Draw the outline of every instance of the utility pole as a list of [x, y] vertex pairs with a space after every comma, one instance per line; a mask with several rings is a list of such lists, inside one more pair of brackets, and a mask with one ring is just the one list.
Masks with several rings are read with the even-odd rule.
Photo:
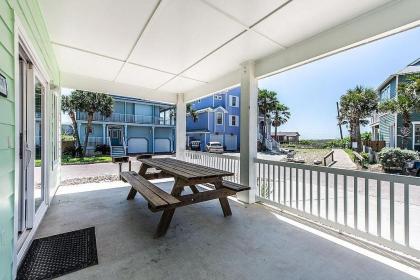
[[340, 117], [339, 104], [339, 102], [336, 102], [337, 114], [338, 123], [340, 134], [340, 138], [343, 139], [343, 136], [341, 122], [339, 121]]

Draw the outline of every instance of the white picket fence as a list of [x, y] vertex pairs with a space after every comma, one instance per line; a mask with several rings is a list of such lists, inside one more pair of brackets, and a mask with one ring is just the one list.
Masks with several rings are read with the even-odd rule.
[[[312, 221], [326, 225], [340, 231], [345, 232], [408, 254], [420, 259], [420, 178], [414, 177], [343, 169], [286, 162], [255, 159], [256, 173], [256, 188], [257, 200], [304, 217]], [[240, 166], [239, 157], [213, 154], [191, 151], [186, 151], [186, 160], [193, 163], [225, 170], [235, 173], [229, 180], [239, 182]]]

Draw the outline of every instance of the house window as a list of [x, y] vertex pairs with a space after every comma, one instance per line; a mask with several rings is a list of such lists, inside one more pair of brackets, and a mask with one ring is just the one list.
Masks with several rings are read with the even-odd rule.
[[239, 107], [238, 100], [239, 98], [236, 96], [230, 96], [230, 106], [233, 107]]
[[234, 115], [230, 115], [230, 126], [239, 126], [239, 120], [238, 116]]
[[420, 124], [415, 124], [414, 127], [414, 145], [420, 145]]
[[381, 91], [381, 100], [385, 100], [390, 99], [391, 91], [391, 89], [390, 84], [388, 85], [383, 89]]
[[223, 125], [223, 113], [219, 112], [217, 112], [216, 115], [216, 124], [219, 125]]

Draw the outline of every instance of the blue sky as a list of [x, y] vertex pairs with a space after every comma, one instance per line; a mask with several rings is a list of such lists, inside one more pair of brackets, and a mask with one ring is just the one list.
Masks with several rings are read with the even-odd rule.
[[[408, 64], [420, 57], [420, 28], [416, 28], [363, 46], [352, 49], [306, 65], [260, 80], [258, 87], [268, 89], [277, 92], [279, 100], [290, 108], [291, 117], [287, 124], [280, 127], [280, 131], [298, 131], [301, 135], [301, 139], [322, 139], [339, 138], [339, 131], [336, 119], [336, 103], [340, 97], [348, 89], [360, 85], [375, 88], [390, 75], [403, 68]], [[368, 126], [363, 130], [369, 130]], [[346, 128], [343, 128], [347, 135]]]

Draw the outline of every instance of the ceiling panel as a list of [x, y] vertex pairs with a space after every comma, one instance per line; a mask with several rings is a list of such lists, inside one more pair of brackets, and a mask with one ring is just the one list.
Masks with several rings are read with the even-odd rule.
[[216, 79], [226, 73], [239, 69], [241, 63], [245, 62], [247, 60], [254, 60], [269, 54], [279, 49], [278, 45], [252, 31], [248, 31], [221, 49], [214, 53], [182, 74], [186, 76], [206, 82]]
[[158, 87], [167, 81], [175, 76], [175, 75], [139, 66], [131, 64], [126, 64], [123, 68], [121, 72], [116, 81], [118, 82], [154, 89]]
[[60, 46], [54, 45], [53, 46], [56, 55], [61, 72], [65, 72], [70, 73], [92, 77], [104, 80], [113, 80], [117, 74], [123, 63], [119, 61], [80, 51]]
[[286, 46], [290, 46], [296, 43], [313, 36], [323, 31], [333, 27], [390, 1], [388, 0], [373, 0], [351, 1], [351, 5], [348, 0], [295, 0], [290, 3], [257, 25], [254, 29], [279, 43]]
[[286, 2], [288, 0], [261, 0], [255, 1], [233, 0], [203, 0], [203, 1], [216, 8], [225, 12], [249, 27], [255, 23]]
[[205, 84], [206, 83], [202, 82], [182, 77], [183, 76], [178, 76], [161, 87], [159, 90], [167, 91], [175, 93], [182, 93], [186, 91], [190, 90], [194, 88]]
[[39, 2], [46, 22], [51, 41], [87, 50], [120, 59], [126, 59], [138, 36], [158, 1], [156, 0], [121, 0], [117, 1], [111, 0], [40, 0]]
[[164, 0], [160, 5], [153, 18], [141, 38], [130, 59], [134, 63], [173, 73], [178, 73], [185, 69], [242, 31], [243, 27], [239, 24], [218, 12], [200, 1], [194, 0]]

